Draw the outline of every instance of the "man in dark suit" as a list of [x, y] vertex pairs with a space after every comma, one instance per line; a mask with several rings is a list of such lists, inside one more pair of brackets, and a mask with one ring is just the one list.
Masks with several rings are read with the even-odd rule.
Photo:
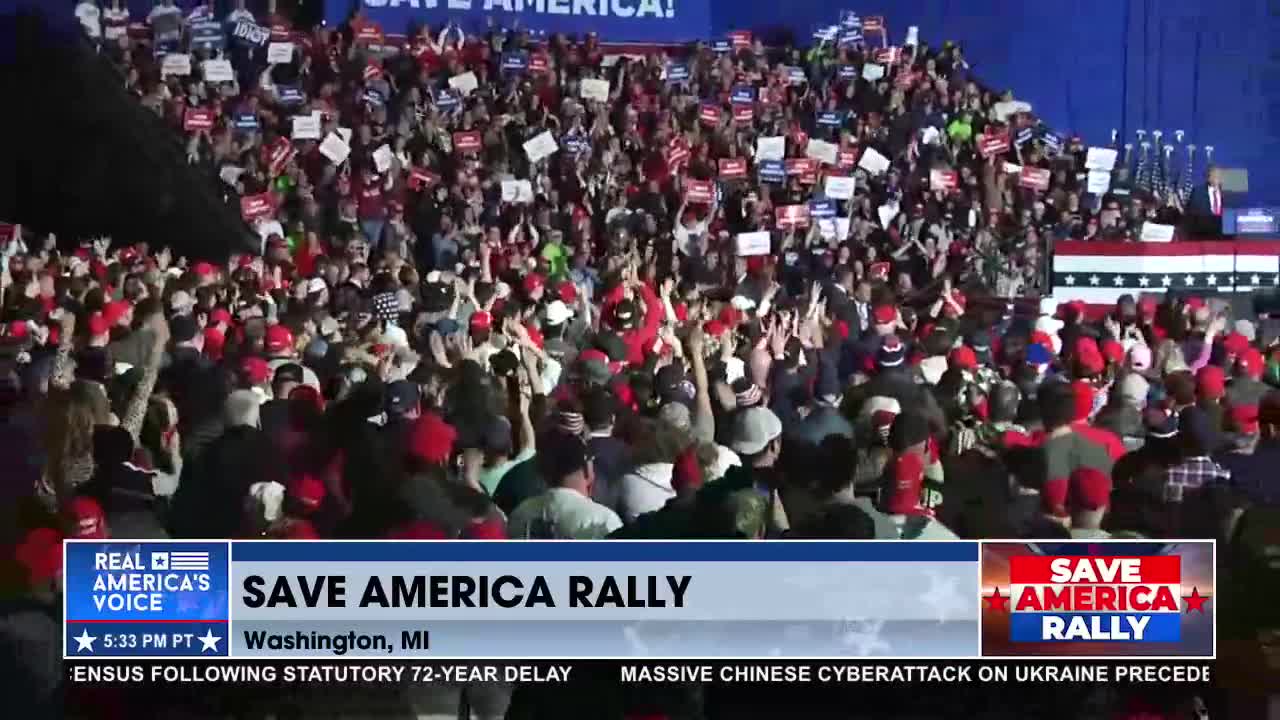
[[1225, 203], [1221, 180], [1221, 172], [1214, 166], [1208, 167], [1206, 183], [1193, 188], [1187, 208], [1186, 231], [1191, 237], [1220, 237], [1222, 233], [1222, 219]]

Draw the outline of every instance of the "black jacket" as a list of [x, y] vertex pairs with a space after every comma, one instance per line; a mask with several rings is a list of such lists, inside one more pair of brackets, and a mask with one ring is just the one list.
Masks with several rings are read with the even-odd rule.
[[259, 482], [282, 481], [283, 463], [279, 461], [279, 452], [260, 429], [243, 426], [227, 429], [184, 469], [183, 477], [173, 501], [170, 526], [171, 532], [178, 537], [235, 537], [241, 528], [244, 501], [250, 486]]

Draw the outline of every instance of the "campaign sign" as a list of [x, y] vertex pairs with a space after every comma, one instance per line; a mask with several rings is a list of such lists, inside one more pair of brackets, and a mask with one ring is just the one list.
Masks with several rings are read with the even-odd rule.
[[756, 97], [755, 92], [755, 87], [743, 85], [733, 86], [731, 92], [730, 101], [733, 103], [753, 103]]
[[270, 38], [270, 31], [266, 28], [249, 21], [241, 21], [237, 23], [232, 32], [232, 36], [235, 40], [260, 47], [265, 46], [268, 42]]
[[684, 82], [689, 80], [690, 76], [690, 71], [688, 65], [683, 63], [668, 63], [666, 71], [666, 80], [669, 82]]
[[523, 72], [528, 69], [529, 61], [528, 54], [521, 52], [508, 52], [503, 54], [502, 59], [502, 70], [509, 72]]
[[235, 116], [233, 122], [235, 129], [243, 131], [257, 131], [259, 128], [259, 121], [257, 115], [252, 113], [240, 113]]
[[841, 65], [838, 70], [838, 78], [846, 80], [856, 78], [858, 75], [858, 66], [845, 64], [847, 65]]
[[745, 178], [747, 175], [747, 160], [742, 158], [723, 158], [718, 161], [719, 177], [724, 180], [729, 180]]
[[758, 177], [761, 182], [774, 183], [784, 183], [786, 176], [786, 169], [784, 161], [780, 160], [766, 160], [758, 162]]
[[786, 205], [775, 208], [775, 219], [777, 227], [781, 229], [807, 227], [810, 221], [809, 205]]
[[700, 180], [688, 177], [685, 181], [685, 200], [690, 203], [701, 204], [710, 204], [714, 196], [713, 182], [706, 180]]
[[1087, 542], [984, 543], [982, 563], [983, 607], [982, 618], [983, 654], [989, 656], [1214, 656], [1214, 547], [1212, 541], [1142, 542], [1091, 540]]
[[736, 103], [732, 105], [733, 111], [733, 119], [735, 123], [742, 124], [748, 124], [752, 122], [754, 118], [753, 106], [749, 104], [738, 104]]
[[215, 121], [215, 117], [214, 113], [211, 109], [201, 108], [188, 108], [184, 115], [184, 130], [189, 131], [193, 131], [208, 130], [213, 128]]
[[544, 73], [549, 71], [548, 57], [542, 53], [536, 53], [530, 56], [529, 61], [528, 68], [530, 72], [540, 73]]
[[460, 98], [454, 93], [445, 89], [440, 89], [436, 91], [435, 100], [435, 104], [438, 109], [442, 111], [448, 111], [457, 108], [460, 104]]
[[716, 53], [727, 53], [731, 51], [731, 46], [728, 40], [717, 40], [712, 43], [712, 50]]
[[817, 219], [826, 219], [836, 217], [836, 204], [834, 200], [830, 199], [814, 199], [809, 201], [809, 211], [810, 217]]
[[453, 133], [452, 137], [455, 151], [460, 152], [476, 152], [480, 150], [482, 146], [482, 134], [478, 131], [461, 131]]
[[114, 542], [69, 540], [65, 544], [65, 597], [64, 658], [123, 657], [226, 657], [229, 653], [229, 545], [224, 542]]
[[721, 110], [718, 106], [712, 103], [704, 103], [700, 106], [699, 113], [699, 118], [702, 124], [709, 126], [715, 126], [719, 124], [721, 116]]
[[841, 125], [843, 121], [843, 114], [838, 111], [823, 111], [818, 113], [816, 121], [819, 126], [836, 127]]
[[295, 86], [277, 85], [277, 94], [280, 102], [284, 104], [299, 104], [304, 102], [304, 96], [302, 91], [299, 87]]

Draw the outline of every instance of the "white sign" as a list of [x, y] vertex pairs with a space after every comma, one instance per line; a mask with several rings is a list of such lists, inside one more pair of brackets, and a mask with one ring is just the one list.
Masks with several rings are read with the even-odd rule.
[[321, 127], [320, 118], [316, 115], [308, 115], [304, 116], [294, 116], [292, 119], [292, 138], [295, 140], [306, 140], [315, 139], [317, 140], [321, 138]]
[[606, 80], [587, 78], [580, 81], [580, 97], [604, 103], [608, 101], [610, 89], [610, 83]]
[[204, 80], [211, 83], [232, 82], [235, 80], [235, 73], [229, 60], [207, 60], [202, 65]]
[[191, 59], [189, 54], [170, 53], [164, 56], [161, 69], [162, 76], [175, 75], [186, 76], [191, 74]]
[[1003, 169], [1006, 174], [1017, 174], [1021, 172], [1023, 166], [1012, 163], [1004, 162]]
[[1100, 195], [1104, 194], [1109, 190], [1111, 181], [1111, 172], [1104, 170], [1090, 170], [1087, 174], [1087, 192], [1091, 194]]
[[818, 226], [821, 236], [825, 239], [829, 239], [842, 240], [848, 236], [849, 229], [851, 221], [850, 217], [838, 217], [834, 218], [826, 218], [818, 220]]
[[379, 173], [385, 173], [391, 166], [394, 158], [394, 154], [387, 144], [382, 144], [373, 154], [373, 158], [376, 168]]
[[872, 63], [868, 63], [863, 65], [862, 74], [862, 78], [870, 82], [874, 82], [884, 77], [886, 70], [883, 65]]
[[1090, 170], [1104, 170], [1109, 172], [1113, 170], [1117, 159], [1117, 153], [1116, 149], [1106, 148], [1089, 147], [1087, 153], [1085, 167]]
[[557, 151], [558, 146], [550, 131], [545, 131], [537, 136], [527, 141], [523, 145], [525, 151], [528, 156], [531, 163], [535, 163]]
[[811, 139], [806, 146], [806, 156], [820, 161], [827, 164], [836, 165], [838, 161], [838, 146], [832, 143], [815, 139]]
[[874, 176], [884, 173], [890, 166], [890, 161], [874, 148], [868, 147], [863, 153], [858, 163], [858, 167], [864, 169]]
[[470, 71], [459, 75], [449, 78], [449, 85], [463, 94], [467, 95], [478, 87], [478, 81], [474, 73]]
[[502, 202], [515, 203], [532, 203], [534, 198], [533, 193], [532, 186], [529, 180], [504, 180], [501, 182], [502, 198]]
[[887, 230], [895, 217], [899, 214], [899, 205], [896, 203], [887, 203], [879, 207], [877, 211], [879, 219], [883, 228]]
[[856, 186], [856, 180], [852, 177], [838, 177], [830, 176], [825, 179], [824, 194], [829, 198], [845, 200], [851, 199], [854, 193]]
[[785, 136], [772, 136], [768, 137], [760, 137], [757, 142], [756, 151], [756, 160], [783, 160], [785, 153]]
[[336, 132], [343, 142], [348, 144], [350, 143], [353, 132], [350, 128], [342, 127], [337, 127]]
[[1006, 122], [1009, 116], [1018, 113], [1031, 113], [1032, 107], [1029, 103], [1022, 101], [1004, 101], [995, 104], [993, 108], [996, 118], [1001, 122]]
[[940, 138], [940, 132], [935, 126], [928, 126], [921, 131], [921, 141], [926, 145], [932, 145], [937, 143]]
[[280, 64], [292, 62], [294, 47], [293, 42], [273, 42], [268, 45], [267, 61], [271, 64]]
[[909, 26], [907, 32], [906, 37], [903, 44], [906, 46], [913, 46], [919, 44], [919, 30], [918, 26]]
[[1174, 225], [1168, 225], [1149, 222], [1144, 222], [1139, 240], [1146, 242], [1172, 242], [1175, 229]]
[[351, 149], [349, 145], [336, 133], [331, 132], [325, 138], [319, 148], [320, 152], [335, 165], [340, 165], [346, 160], [350, 153]]
[[221, 168], [219, 175], [221, 180], [228, 185], [234, 187], [241, 175], [245, 172], [244, 168], [230, 165], [226, 165]]
[[756, 231], [737, 234], [736, 239], [737, 254], [744, 257], [762, 255], [768, 255], [771, 250], [771, 239], [769, 231]]

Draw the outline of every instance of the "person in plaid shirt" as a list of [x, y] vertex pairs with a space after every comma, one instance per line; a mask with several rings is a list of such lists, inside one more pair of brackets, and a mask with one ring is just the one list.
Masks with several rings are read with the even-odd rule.
[[1179, 417], [1180, 436], [1183, 444], [1183, 461], [1167, 469], [1163, 493], [1165, 502], [1180, 503], [1188, 492], [1217, 485], [1225, 485], [1230, 482], [1231, 473], [1209, 457], [1218, 444], [1217, 434], [1213, 430], [1210, 418], [1202, 409], [1193, 407], [1183, 410]]

